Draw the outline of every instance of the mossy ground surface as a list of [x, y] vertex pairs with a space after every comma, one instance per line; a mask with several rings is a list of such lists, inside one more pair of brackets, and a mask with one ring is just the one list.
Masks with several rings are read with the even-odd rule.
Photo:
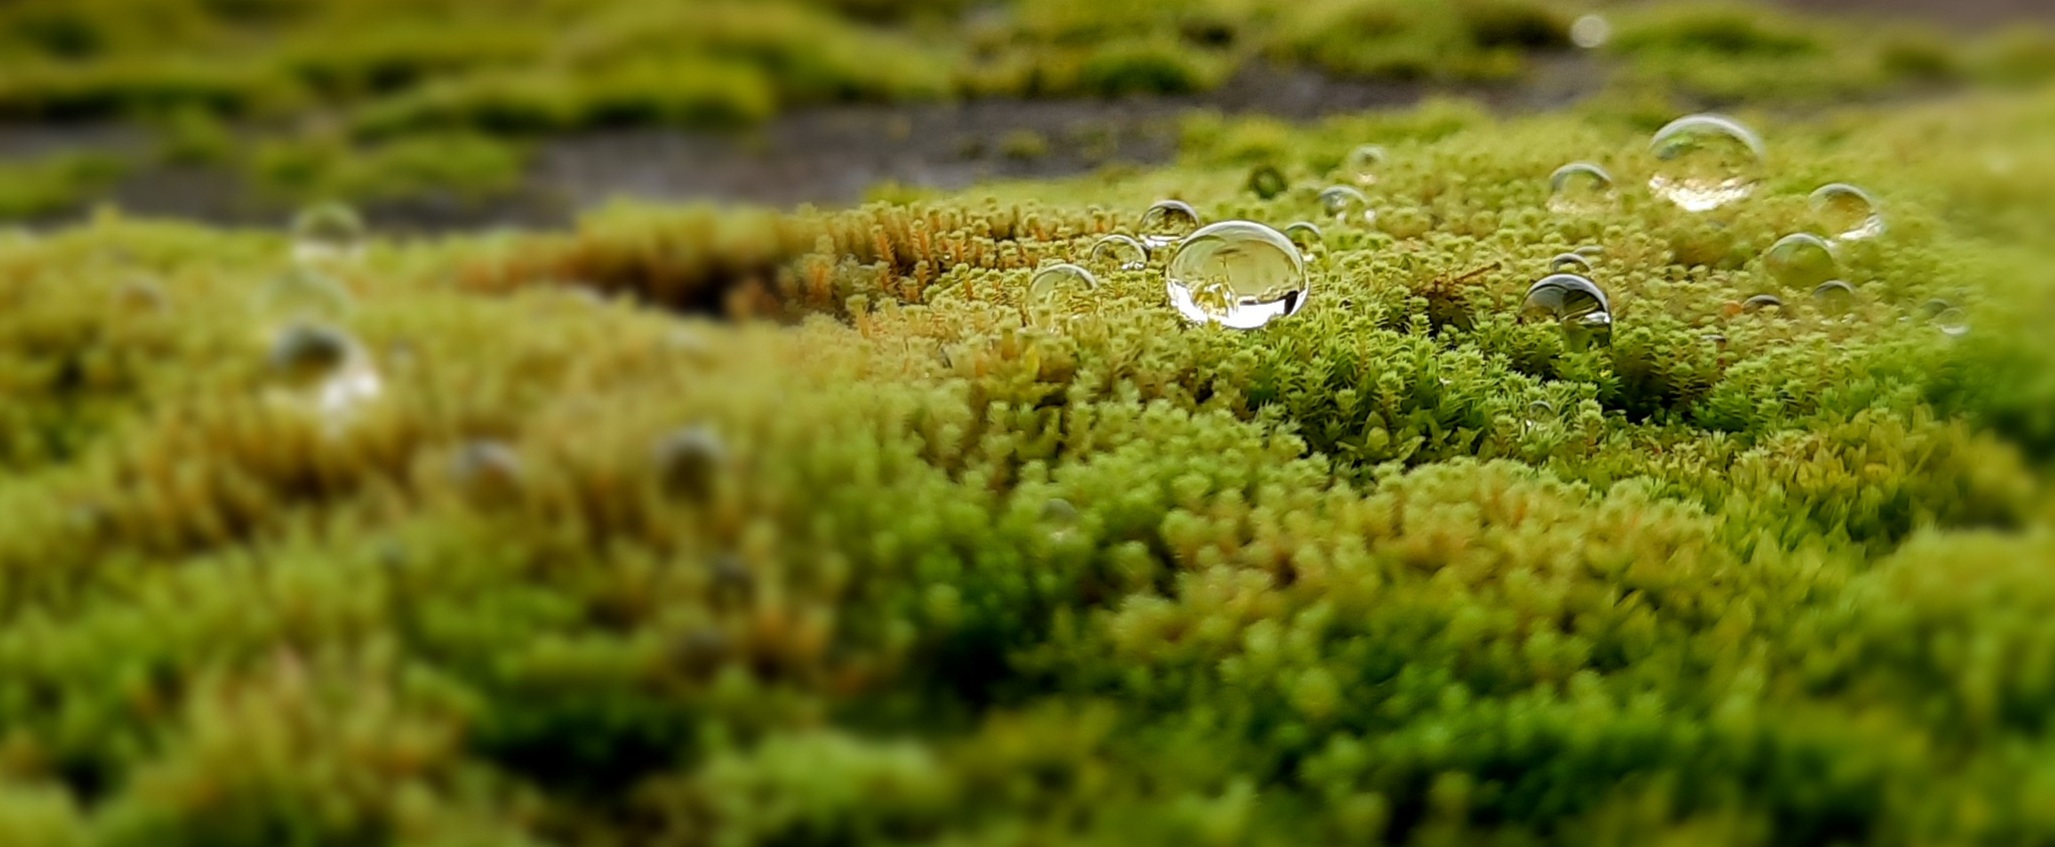
[[[361, 257], [321, 261], [350, 302], [322, 301], [278, 234], [105, 216], [0, 248], [0, 845], [1567, 844], [1586, 845], [2039, 844], [2055, 833], [2055, 502], [2046, 483], [2055, 448], [2054, 90], [2028, 86], [1883, 105], [1737, 110], [1768, 139], [1768, 176], [1753, 198], [1692, 215], [1647, 194], [1647, 134], [1676, 113], [1665, 87], [1618, 91], [1563, 113], [1503, 119], [1459, 100], [1305, 125], [1192, 116], [1175, 165], [822, 212], [615, 206], [571, 231], [371, 241]], [[1161, 269], [1099, 270], [1099, 290], [1038, 321], [1022, 296], [1037, 265], [1084, 254], [1159, 197], [1185, 198], [1208, 218], [1322, 223], [1305, 310], [1252, 333], [1188, 326], [1165, 303]], [[1806, 193], [1831, 180], [1860, 184], [1882, 200], [1888, 232], [1840, 247], [1839, 273], [1858, 294], [1844, 315], [1769, 277], [1759, 255], [1783, 234], [1818, 229]], [[1610, 346], [1570, 350], [1556, 327], [1517, 320], [1519, 297], [1555, 255], [1585, 245], [1617, 314]], [[1368, 194], [1376, 223], [1321, 220], [1314, 195], [1362, 142], [1390, 152]], [[1547, 210], [1547, 175], [1581, 158], [1619, 177], [1611, 205], [1578, 215]], [[1256, 167], [1277, 167], [1292, 186], [1267, 200], [1245, 187]], [[280, 294], [295, 292], [330, 332], [295, 329]], [[1931, 318], [1936, 298], [1967, 314], [1959, 336]], [[1762, 292], [1783, 298], [1781, 310], [1738, 309]]]

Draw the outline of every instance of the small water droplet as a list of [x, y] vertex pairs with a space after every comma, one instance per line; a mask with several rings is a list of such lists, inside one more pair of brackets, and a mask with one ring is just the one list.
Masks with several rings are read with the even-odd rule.
[[299, 214], [292, 224], [293, 256], [295, 262], [317, 264], [355, 261], [361, 255], [366, 231], [363, 219], [347, 204], [328, 202], [310, 207]]
[[1767, 309], [1773, 309], [1781, 311], [1784, 304], [1780, 297], [1769, 294], [1758, 294], [1745, 299], [1741, 305], [1741, 311], [1745, 313], [1755, 313]]
[[1923, 304], [1921, 311], [1938, 330], [1950, 337], [1963, 337], [1969, 330], [1968, 314], [1965, 310], [1945, 300], [1935, 299]]
[[1075, 506], [1065, 499], [1059, 498], [1051, 498], [1045, 503], [1041, 513], [1041, 520], [1059, 530], [1063, 530], [1075, 525], [1079, 518], [1079, 513]]
[[1550, 261], [1549, 270], [1550, 274], [1568, 273], [1588, 277], [1591, 272], [1591, 263], [1586, 257], [1574, 252], [1558, 254]]
[[1553, 405], [1546, 401], [1537, 400], [1528, 404], [1523, 415], [1523, 423], [1525, 428], [1529, 430], [1544, 426], [1555, 421], [1557, 417], [1557, 411]]
[[1658, 131], [1651, 140], [1651, 149], [1659, 162], [1648, 183], [1651, 190], [1689, 212], [1704, 212], [1727, 205], [1752, 195], [1760, 179], [1765, 147], [1759, 137], [1745, 126], [1723, 115], [1697, 114], [1675, 120]]
[[1831, 248], [1823, 239], [1808, 233], [1795, 233], [1779, 239], [1764, 253], [1764, 265], [1772, 277], [1785, 286], [1800, 289], [1817, 285], [1838, 275], [1838, 265]]
[[1717, 352], [1725, 352], [1729, 343], [1728, 338], [1723, 334], [1714, 332], [1712, 333], [1705, 333], [1702, 338], [1713, 345]]
[[1201, 219], [1193, 207], [1181, 201], [1166, 199], [1157, 202], [1144, 212], [1139, 220], [1138, 229], [1143, 244], [1152, 249], [1168, 245], [1190, 234], [1199, 228]]
[[1340, 224], [1356, 220], [1369, 220], [1368, 199], [1360, 190], [1349, 186], [1335, 185], [1324, 190], [1318, 195], [1323, 211]]
[[344, 422], [353, 412], [382, 393], [382, 380], [362, 349], [348, 334], [331, 327], [308, 323], [295, 323], [276, 334], [267, 357], [269, 368], [278, 388], [274, 396], [319, 414], [332, 424]]
[[453, 457], [450, 468], [450, 477], [459, 490], [472, 499], [482, 501], [503, 502], [516, 496], [520, 489], [522, 469], [518, 454], [505, 443], [494, 440], [477, 440], [466, 443]]
[[114, 302], [116, 307], [124, 311], [139, 314], [161, 312], [168, 308], [168, 300], [161, 286], [151, 279], [145, 278], [132, 278], [123, 282], [114, 292]]
[[1579, 349], [1595, 343], [1602, 345], [1610, 342], [1613, 319], [1608, 298], [1590, 279], [1576, 274], [1553, 274], [1538, 281], [1530, 287], [1522, 304], [1521, 314], [1522, 320], [1547, 320], [1559, 324], [1572, 347]]
[[1089, 261], [1096, 265], [1109, 270], [1141, 270], [1147, 266], [1148, 252], [1141, 242], [1129, 236], [1121, 234], [1109, 234], [1095, 243], [1089, 255]]
[[1817, 286], [1811, 294], [1816, 305], [1823, 313], [1834, 315], [1846, 314], [1855, 306], [1857, 299], [1856, 291], [1849, 283], [1839, 280], [1831, 280]]
[[703, 500], [711, 495], [720, 466], [726, 461], [727, 453], [724, 442], [710, 426], [696, 425], [677, 430], [659, 439], [654, 450], [654, 463], [659, 484], [664, 492], [674, 496]]
[[1308, 221], [1298, 221], [1288, 225], [1283, 229], [1283, 233], [1303, 252], [1309, 252], [1316, 248], [1324, 245], [1324, 235], [1317, 225]]
[[1289, 182], [1281, 171], [1273, 165], [1265, 164], [1258, 166], [1251, 171], [1246, 184], [1249, 189], [1259, 197], [1266, 200], [1274, 198], [1289, 188]]
[[1195, 323], [1216, 323], [1232, 329], [1254, 329], [1268, 324], [1271, 320], [1296, 313], [1305, 303], [1310, 290], [1303, 259], [1291, 240], [1269, 226], [1247, 221], [1223, 221], [1200, 229], [1179, 243], [1166, 265], [1167, 292], [1176, 311]]
[[1572, 43], [1579, 48], [1588, 49], [1595, 49], [1604, 45], [1610, 40], [1612, 33], [1612, 26], [1606, 18], [1597, 14], [1586, 14], [1576, 19], [1570, 27], [1569, 36]]
[[269, 280], [257, 293], [256, 306], [260, 318], [273, 325], [293, 322], [339, 322], [348, 316], [353, 307], [352, 299], [346, 288], [336, 279], [310, 267], [295, 267]]
[[1875, 237], [1885, 232], [1885, 224], [1875, 199], [1861, 188], [1843, 183], [1832, 183], [1816, 189], [1809, 197], [1816, 220], [1838, 239], [1850, 241]]
[[1068, 263], [1056, 263], [1038, 270], [1030, 280], [1026, 296], [1031, 320], [1035, 325], [1047, 328], [1055, 325], [1057, 313], [1068, 311], [1066, 307], [1095, 290], [1098, 284], [1096, 277], [1084, 268]]
[[1363, 185], [1374, 184], [1387, 159], [1385, 148], [1375, 144], [1364, 144], [1352, 149], [1341, 164], [1344, 177]]
[[1550, 175], [1550, 198], [1547, 205], [1551, 211], [1561, 214], [1588, 214], [1603, 210], [1610, 205], [1614, 181], [1609, 172], [1597, 164], [1586, 162], [1573, 162], [1557, 169]]

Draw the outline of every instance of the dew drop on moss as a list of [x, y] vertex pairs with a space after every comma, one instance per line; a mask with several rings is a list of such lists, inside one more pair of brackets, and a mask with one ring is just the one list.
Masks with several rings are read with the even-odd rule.
[[1856, 305], [1857, 295], [1854, 289], [1849, 283], [1839, 280], [1829, 280], [1816, 287], [1812, 294], [1815, 305], [1821, 312], [1832, 315], [1840, 315], [1849, 312]]
[[1139, 240], [1123, 234], [1109, 234], [1095, 243], [1089, 255], [1089, 262], [1107, 270], [1139, 270], [1145, 268], [1147, 263], [1147, 250]]
[[1576, 19], [1572, 24], [1569, 31], [1570, 40], [1575, 46], [1585, 49], [1595, 49], [1603, 46], [1610, 40], [1612, 33], [1612, 26], [1606, 18], [1598, 14], [1586, 14]]
[[451, 462], [450, 471], [451, 480], [463, 494], [476, 500], [487, 501], [503, 501], [516, 495], [520, 487], [522, 468], [518, 454], [510, 447], [502, 442], [487, 439], [468, 442], [457, 453]]
[[1658, 161], [1648, 183], [1650, 190], [1690, 212], [1704, 212], [1730, 204], [1752, 195], [1761, 177], [1764, 146], [1757, 134], [1725, 115], [1699, 114], [1678, 119], [1660, 129], [1652, 138], [1651, 150]]
[[1724, 334], [1713, 332], [1705, 333], [1702, 338], [1713, 346], [1717, 352], [1725, 352], [1729, 344], [1729, 340]]
[[1317, 225], [1308, 221], [1298, 221], [1288, 225], [1283, 229], [1283, 233], [1303, 252], [1308, 252], [1324, 244], [1324, 235]]
[[1745, 313], [1756, 313], [1768, 309], [1781, 311], [1784, 304], [1780, 297], [1769, 294], [1758, 294], [1745, 299], [1741, 305], [1741, 311]]
[[1273, 165], [1265, 164], [1258, 166], [1252, 170], [1247, 180], [1247, 187], [1260, 198], [1268, 200], [1280, 195], [1289, 188], [1289, 182], [1280, 170]]
[[1528, 404], [1523, 415], [1523, 425], [1529, 430], [1544, 426], [1556, 420], [1557, 412], [1554, 406], [1546, 401], [1537, 400]]
[[1363, 144], [1351, 150], [1344, 159], [1342, 166], [1343, 176], [1362, 185], [1369, 185], [1375, 183], [1387, 160], [1387, 154], [1383, 147], [1375, 144]]
[[1584, 256], [1575, 252], [1568, 252], [1557, 255], [1550, 261], [1549, 270], [1550, 274], [1569, 273], [1588, 277], [1592, 269], [1590, 261]]
[[113, 298], [115, 307], [124, 312], [142, 314], [161, 312], [168, 308], [168, 300], [161, 286], [153, 280], [145, 278], [135, 278], [124, 281], [115, 291]]
[[260, 318], [269, 323], [308, 322], [339, 322], [348, 316], [353, 307], [352, 299], [347, 290], [338, 280], [310, 267], [296, 266], [269, 280], [258, 291], [256, 305]]
[[1613, 319], [1608, 298], [1598, 286], [1585, 276], [1564, 273], [1547, 276], [1530, 286], [1521, 308], [1521, 319], [1530, 321], [1543, 320], [1558, 324], [1573, 347], [1580, 348], [1594, 344], [1605, 344], [1610, 342]]
[[1201, 224], [1199, 215], [1190, 205], [1182, 201], [1166, 199], [1157, 202], [1143, 213], [1138, 222], [1138, 231], [1144, 244], [1152, 248], [1169, 245], [1197, 230]]
[[1302, 309], [1310, 290], [1302, 256], [1289, 238], [1268, 226], [1248, 221], [1224, 221], [1199, 229], [1178, 244], [1166, 265], [1166, 284], [1170, 300], [1179, 313], [1195, 323], [1216, 323], [1232, 329], [1255, 329]]
[[1839, 240], [1858, 240], [1876, 237], [1885, 231], [1885, 225], [1875, 199], [1861, 188], [1843, 183], [1832, 183], [1816, 189], [1809, 197], [1815, 219]]
[[1966, 311], [1946, 300], [1934, 299], [1923, 305], [1922, 310], [1928, 321], [1944, 334], [1950, 337], [1961, 337], [1967, 334], [1970, 328]]
[[1318, 197], [1324, 213], [1339, 223], [1368, 219], [1368, 201], [1366, 196], [1359, 190], [1349, 186], [1336, 185], [1323, 190]]
[[1614, 182], [1612, 176], [1601, 166], [1587, 162], [1573, 162], [1557, 169], [1550, 175], [1550, 195], [1548, 206], [1551, 211], [1561, 214], [1587, 214], [1603, 210], [1610, 203]]
[[1837, 276], [1838, 266], [1831, 248], [1823, 239], [1808, 233], [1795, 233], [1779, 239], [1764, 253], [1764, 265], [1773, 278], [1785, 286], [1801, 289], [1816, 286]]
[[382, 393], [382, 380], [357, 342], [347, 334], [332, 327], [309, 323], [293, 323], [276, 334], [267, 357], [267, 363], [277, 391], [274, 395], [336, 422]]
[[717, 474], [727, 455], [725, 444], [717, 433], [708, 426], [699, 425], [682, 428], [666, 435], [658, 441], [653, 452], [655, 471], [662, 490], [672, 496], [702, 500], [711, 495]]
[[311, 206], [296, 216], [292, 226], [292, 250], [294, 261], [312, 264], [355, 261], [361, 253], [365, 239], [366, 227], [357, 212], [346, 204], [331, 202]]
[[1055, 316], [1078, 299], [1089, 295], [1098, 285], [1096, 277], [1084, 268], [1068, 263], [1056, 263], [1040, 269], [1030, 279], [1026, 297], [1032, 322], [1045, 328], [1055, 322]]

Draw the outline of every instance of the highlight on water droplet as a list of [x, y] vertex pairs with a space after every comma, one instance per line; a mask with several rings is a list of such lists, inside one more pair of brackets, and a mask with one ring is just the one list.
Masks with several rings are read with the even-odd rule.
[[1098, 285], [1097, 278], [1089, 271], [1075, 264], [1057, 263], [1039, 269], [1030, 279], [1026, 298], [1031, 322], [1045, 328], [1053, 325], [1058, 314], [1070, 310], [1074, 303], [1090, 294]]
[[1302, 255], [1291, 240], [1273, 228], [1249, 221], [1224, 221], [1204, 227], [1178, 243], [1166, 266], [1166, 287], [1172, 306], [1193, 323], [1214, 323], [1233, 329], [1255, 329], [1302, 309], [1310, 292]]
[[1764, 266], [1773, 278], [1787, 287], [1801, 289], [1814, 286], [1838, 276], [1838, 265], [1831, 248], [1825, 240], [1808, 233], [1795, 233], [1779, 239], [1764, 254]]
[[1859, 187], [1843, 183], [1831, 183], [1818, 188], [1810, 196], [1810, 203], [1816, 220], [1837, 239], [1847, 241], [1867, 239], [1883, 234], [1886, 226], [1875, 198]]
[[1575, 252], [1566, 252], [1558, 255], [1551, 259], [1549, 266], [1550, 274], [1567, 273], [1589, 277], [1592, 267], [1590, 261], [1584, 256]]
[[1928, 321], [1944, 334], [1952, 338], [1958, 338], [1967, 334], [1970, 328], [1967, 312], [1962, 308], [1942, 299], [1933, 299], [1922, 305], [1922, 311]]
[[1573, 349], [1580, 349], [1595, 344], [1603, 345], [1610, 343], [1613, 319], [1608, 298], [1596, 284], [1584, 276], [1564, 273], [1547, 276], [1531, 285], [1521, 307], [1521, 320], [1543, 320], [1556, 323]]
[[1370, 220], [1367, 197], [1358, 189], [1343, 185], [1335, 185], [1323, 190], [1318, 196], [1324, 213], [1339, 223]]
[[1316, 248], [1324, 245], [1324, 234], [1316, 224], [1308, 221], [1297, 221], [1286, 226], [1282, 231], [1302, 252], [1310, 252]]
[[1351, 150], [1343, 160], [1342, 169], [1343, 176], [1362, 185], [1369, 185], [1375, 183], [1387, 160], [1387, 154], [1384, 148], [1375, 144], [1363, 144]]
[[1604, 45], [1610, 40], [1612, 33], [1612, 26], [1606, 18], [1598, 14], [1586, 14], [1576, 19], [1572, 24], [1569, 31], [1570, 40], [1575, 46], [1585, 49], [1595, 49]]
[[1151, 249], [1169, 245], [1197, 230], [1201, 226], [1199, 214], [1189, 204], [1177, 200], [1168, 199], [1159, 201], [1147, 209], [1140, 218], [1138, 228], [1142, 243]]
[[1096, 242], [1090, 252], [1088, 261], [1102, 268], [1112, 270], [1141, 270], [1147, 266], [1148, 252], [1141, 242], [1129, 236], [1115, 233], [1107, 235]]
[[1715, 332], [1709, 332], [1702, 335], [1703, 339], [1712, 344], [1717, 352], [1724, 353], [1728, 346], [1728, 338], [1723, 334]]
[[307, 208], [296, 217], [292, 226], [292, 251], [295, 262], [318, 264], [355, 261], [361, 254], [365, 238], [366, 228], [362, 219], [350, 206], [337, 202], [326, 202]]
[[321, 415], [330, 425], [344, 423], [357, 409], [382, 394], [382, 380], [359, 344], [347, 334], [335, 328], [311, 323], [294, 323], [278, 332], [268, 353], [267, 362], [274, 384], [273, 398]]
[[1714, 114], [1698, 114], [1677, 119], [1659, 130], [1652, 138], [1651, 149], [1658, 162], [1647, 184], [1652, 191], [1690, 212], [1705, 212], [1751, 196], [1760, 180], [1765, 152], [1762, 141], [1754, 132], [1731, 118]]
[[1843, 280], [1829, 280], [1816, 287], [1812, 293], [1813, 302], [1821, 312], [1832, 315], [1846, 314], [1853, 309], [1857, 301], [1857, 294], [1853, 286]]
[[329, 323], [341, 322], [353, 310], [353, 299], [340, 281], [311, 267], [296, 266], [267, 281], [256, 293], [255, 307], [259, 317], [271, 329], [292, 322]]
[[1770, 294], [1758, 294], [1745, 299], [1741, 305], [1741, 312], [1746, 313], [1755, 313], [1768, 309], [1781, 311], [1784, 304], [1780, 297]]
[[1557, 420], [1557, 410], [1551, 403], [1541, 400], [1537, 400], [1528, 404], [1523, 413], [1523, 425], [1525, 429], [1530, 430], [1544, 426]]
[[1247, 187], [1261, 199], [1271, 199], [1281, 194], [1289, 188], [1289, 182], [1282, 172], [1275, 165], [1263, 164], [1253, 168], [1246, 182]]
[[1588, 162], [1574, 162], [1562, 166], [1552, 173], [1549, 180], [1550, 189], [1549, 210], [1561, 214], [1586, 214], [1601, 211], [1610, 205], [1613, 195], [1614, 180], [1609, 172], [1599, 165]]

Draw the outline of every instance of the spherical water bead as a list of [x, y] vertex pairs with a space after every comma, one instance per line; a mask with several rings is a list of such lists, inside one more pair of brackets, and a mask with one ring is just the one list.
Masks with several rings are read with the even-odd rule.
[[1759, 294], [1748, 298], [1741, 303], [1741, 311], [1745, 313], [1754, 313], [1769, 309], [1774, 309], [1781, 311], [1784, 304], [1781, 298], [1770, 294]]
[[338, 280], [312, 268], [301, 266], [289, 270], [273, 278], [260, 288], [256, 297], [256, 308], [260, 317], [268, 322], [337, 322], [347, 317], [353, 307], [352, 297]]
[[1716, 352], [1725, 353], [1729, 343], [1728, 339], [1724, 334], [1716, 333], [1705, 333], [1702, 337], [1703, 339], [1714, 346]]
[[1609, 172], [1599, 165], [1587, 162], [1574, 162], [1560, 167], [1551, 174], [1549, 209], [1560, 214], [1576, 214], [1600, 211], [1610, 203], [1614, 181]]
[[1363, 144], [1350, 151], [1343, 161], [1342, 168], [1344, 176], [1360, 184], [1367, 185], [1375, 183], [1387, 159], [1387, 154], [1383, 147], [1373, 144]]
[[1824, 313], [1835, 315], [1845, 314], [1854, 308], [1857, 300], [1856, 290], [1848, 283], [1840, 280], [1831, 280], [1817, 286], [1812, 293], [1812, 297], [1817, 307]]
[[1289, 182], [1280, 170], [1272, 165], [1265, 164], [1258, 166], [1250, 172], [1246, 186], [1261, 199], [1271, 199], [1281, 194], [1289, 188]]
[[292, 227], [294, 260], [305, 263], [345, 262], [354, 260], [361, 254], [366, 228], [357, 212], [345, 204], [330, 202], [307, 208], [295, 218]]
[[1570, 27], [1569, 36], [1572, 43], [1579, 48], [1588, 49], [1595, 49], [1607, 43], [1612, 35], [1612, 26], [1606, 18], [1597, 14], [1587, 14], [1576, 19]]
[[1593, 343], [1605, 344], [1610, 341], [1612, 322], [1609, 300], [1601, 289], [1588, 278], [1574, 274], [1553, 274], [1534, 283], [1527, 292], [1521, 311], [1522, 320], [1546, 320], [1558, 323], [1573, 346], [1581, 347]]
[[1970, 329], [1966, 311], [1945, 300], [1935, 299], [1923, 305], [1922, 310], [1928, 319], [1939, 331], [1950, 337], [1963, 337]]
[[343, 331], [317, 324], [295, 323], [276, 334], [266, 360], [279, 388], [276, 397], [320, 414], [332, 423], [338, 423], [360, 406], [376, 398], [382, 391], [382, 380], [359, 345]]
[[1309, 285], [1302, 256], [1291, 240], [1269, 226], [1247, 221], [1223, 221], [1198, 230], [1179, 243], [1166, 265], [1167, 292], [1176, 311], [1195, 323], [1216, 323], [1235, 330], [1260, 328], [1272, 320], [1295, 313], [1306, 304]]
[[1138, 228], [1143, 244], [1151, 249], [1171, 244], [1197, 230], [1201, 225], [1199, 215], [1190, 205], [1181, 201], [1165, 199], [1156, 203], [1144, 212], [1139, 221]]
[[1838, 266], [1831, 248], [1823, 239], [1808, 233], [1797, 233], [1783, 237], [1764, 253], [1764, 265], [1773, 278], [1788, 287], [1801, 288], [1815, 286], [1838, 275]]
[[1548, 271], [1552, 274], [1568, 273], [1588, 277], [1591, 272], [1591, 262], [1584, 256], [1574, 251], [1557, 255], [1550, 262]]
[[1761, 177], [1764, 148], [1761, 139], [1748, 128], [1727, 117], [1708, 113], [1683, 117], [1658, 130], [1651, 142], [1651, 149], [1659, 162], [1648, 183], [1651, 190], [1687, 211], [1704, 213], [1752, 195]]
[[1843, 240], [1861, 240], [1881, 235], [1886, 229], [1876, 200], [1861, 188], [1843, 183], [1834, 183], [1818, 187], [1809, 198], [1816, 219], [1837, 238]]
[[1316, 224], [1308, 221], [1298, 221], [1286, 226], [1282, 231], [1302, 252], [1309, 252], [1318, 247], [1324, 245], [1324, 234]]
[[164, 312], [168, 307], [168, 300], [162, 288], [154, 280], [146, 278], [132, 278], [124, 281], [115, 291], [113, 298], [116, 307], [126, 312], [139, 313]]
[[696, 425], [682, 428], [666, 435], [657, 442], [653, 451], [653, 464], [659, 487], [666, 495], [695, 500], [705, 500], [713, 493], [717, 476], [727, 457], [725, 443], [710, 426]]
[[1039, 269], [1029, 281], [1027, 298], [1033, 322], [1043, 326], [1052, 325], [1056, 313], [1060, 312], [1071, 299], [1088, 294], [1098, 286], [1096, 278], [1087, 270], [1074, 264], [1058, 263]]
[[465, 444], [453, 458], [449, 470], [451, 481], [468, 497], [476, 501], [503, 502], [518, 495], [523, 471], [519, 455], [505, 443], [493, 440], [476, 440]]
[[1525, 428], [1531, 430], [1554, 422], [1557, 418], [1557, 411], [1554, 406], [1546, 401], [1537, 400], [1529, 403], [1523, 415], [1523, 423]]
[[1361, 191], [1349, 186], [1335, 185], [1324, 190], [1318, 195], [1323, 211], [1338, 222], [1346, 222], [1368, 219], [1368, 199]]
[[1119, 270], [1141, 270], [1147, 266], [1148, 252], [1141, 242], [1127, 235], [1112, 234], [1104, 237], [1094, 244], [1089, 256], [1089, 261], [1103, 268]]

